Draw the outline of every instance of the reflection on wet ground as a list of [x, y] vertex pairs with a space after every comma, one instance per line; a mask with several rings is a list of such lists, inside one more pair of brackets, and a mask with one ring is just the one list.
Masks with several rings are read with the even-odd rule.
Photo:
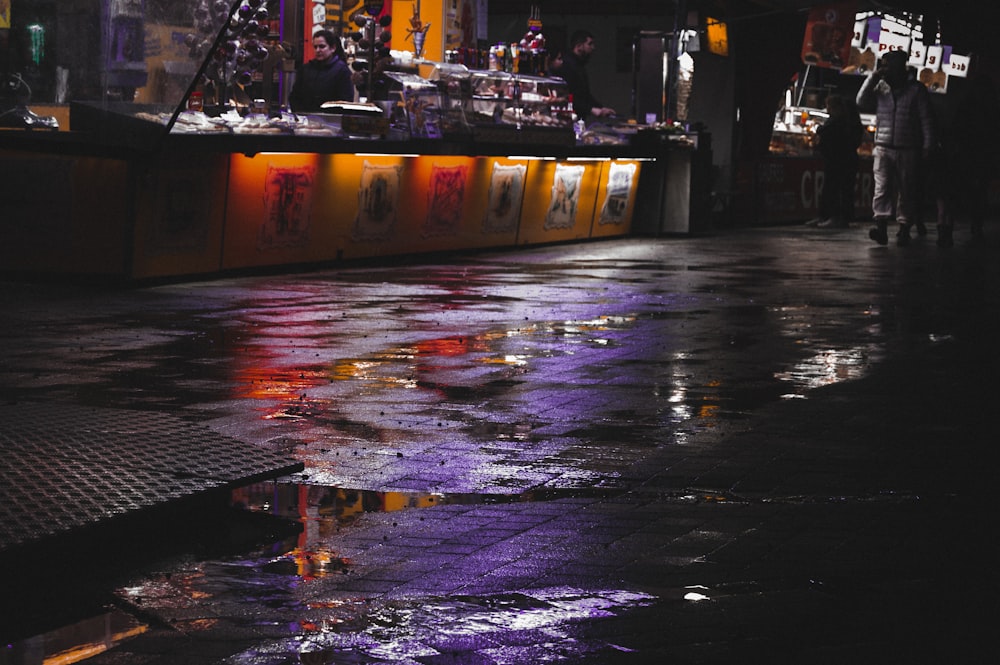
[[6, 645], [0, 652], [0, 665], [68, 665], [87, 660], [112, 649], [125, 641], [145, 633], [149, 627], [122, 610], [112, 610], [58, 629], [41, 634], [31, 638]]
[[585, 590], [570, 588], [550, 588], [527, 592], [478, 596], [429, 597], [418, 601], [392, 601], [375, 606], [353, 607], [348, 602], [332, 607], [309, 607], [315, 619], [301, 623], [299, 635], [268, 641], [225, 660], [232, 664], [297, 662], [340, 663], [476, 662], [502, 664], [569, 662], [588, 657], [607, 658], [609, 654], [630, 653], [634, 650], [597, 637], [587, 637], [578, 633], [579, 626], [586, 620], [616, 617], [628, 608], [642, 607], [656, 601], [647, 594], [617, 590]]
[[[919, 644], [930, 617], [956, 622], [990, 614], [992, 581], [957, 604], [947, 596], [968, 574], [942, 564], [959, 543], [970, 558], [992, 559], [979, 539], [992, 482], [970, 460], [986, 445], [979, 428], [996, 363], [982, 337], [983, 321], [996, 311], [997, 263], [971, 249], [939, 254], [933, 246], [873, 249], [848, 235], [772, 229], [704, 239], [641, 239], [478, 256], [444, 264], [335, 270], [299, 275], [238, 278], [98, 293], [29, 287], [3, 292], [1, 390], [4, 397], [169, 412], [266, 449], [283, 451], [306, 463], [300, 474], [237, 492], [237, 503], [302, 524], [301, 533], [240, 554], [175, 561], [116, 590], [117, 602], [151, 628], [117, 649], [126, 663], [169, 653], [182, 635], [189, 652], [159, 662], [177, 662], [211, 644], [215, 661], [251, 664], [309, 662], [481, 663], [596, 662], [663, 662], [664, 645], [676, 646], [675, 662], [734, 662], [727, 647], [776, 654], [797, 638], [796, 648], [833, 650], [798, 662], [837, 662], [838, 646], [849, 639], [848, 655], [890, 652], [898, 644]], [[890, 614], [910, 619], [904, 638], [881, 629]], [[92, 659], [99, 665], [115, 665], [109, 654]]]
[[[423, 658], [452, 658], [448, 662], [532, 663], [555, 662], [633, 652], [631, 648], [581, 631], [587, 621], [614, 618], [659, 602], [694, 602], [710, 599], [704, 586], [658, 590], [659, 595], [627, 590], [550, 587], [505, 593], [426, 595], [416, 598], [370, 599], [351, 594], [331, 594], [328, 589], [307, 590], [308, 585], [355, 572], [351, 560], [334, 550], [340, 528], [348, 528], [365, 514], [426, 509], [444, 505], [486, 506], [582, 497], [607, 498], [610, 492], [584, 488], [569, 492], [543, 491], [517, 496], [450, 495], [363, 491], [266, 481], [233, 492], [234, 504], [302, 522], [301, 534], [240, 558], [212, 561], [172, 570], [169, 574], [148, 576], [140, 583], [118, 590], [122, 603], [168, 619], [173, 629], [194, 637], [240, 626], [258, 636], [251, 647], [224, 660], [235, 665], [267, 663], [400, 663], [423, 662]], [[249, 601], [267, 608], [208, 617], [220, 608]], [[721, 502], [724, 497], [687, 497]]]
[[[605, 499], [621, 492], [597, 487], [583, 487], [563, 489], [539, 488], [518, 494], [449, 494], [418, 492], [395, 492], [348, 489], [310, 484], [267, 481], [234, 490], [232, 500], [234, 506], [265, 513], [281, 518], [301, 522], [302, 528], [298, 534], [272, 547], [276, 556], [284, 560], [284, 565], [272, 561], [272, 566], [291, 565], [304, 580], [319, 577], [333, 572], [340, 573], [349, 572], [350, 560], [329, 549], [329, 545], [341, 528], [350, 526], [367, 513], [389, 513], [410, 509], [452, 505], [471, 506], [489, 506], [520, 502], [550, 501], [576, 498]], [[725, 500], [720, 497], [702, 497], [711, 500]]]

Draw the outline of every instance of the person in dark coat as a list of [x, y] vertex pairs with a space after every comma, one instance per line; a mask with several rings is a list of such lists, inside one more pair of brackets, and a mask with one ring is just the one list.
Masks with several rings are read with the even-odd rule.
[[967, 218], [973, 241], [984, 240], [983, 225], [988, 211], [990, 182], [1000, 169], [1000, 132], [996, 120], [1000, 112], [1000, 97], [992, 80], [976, 66], [968, 78], [945, 98], [953, 97], [951, 107], [942, 116], [939, 146], [938, 245], [944, 247], [953, 246], [954, 217]]
[[859, 161], [857, 150], [862, 141], [864, 129], [856, 108], [849, 100], [839, 94], [830, 94], [825, 105], [830, 117], [817, 129], [818, 149], [824, 163], [824, 181], [820, 201], [820, 222], [816, 225], [821, 228], [842, 228], [848, 226], [854, 215], [854, 191]]
[[616, 114], [614, 109], [603, 106], [592, 93], [586, 69], [587, 64], [595, 48], [593, 33], [585, 30], [578, 30], [570, 37], [570, 51], [564, 55], [562, 65], [553, 69], [552, 74], [563, 79], [567, 85], [569, 93], [573, 98], [573, 110], [581, 120], [588, 121], [597, 117], [610, 117]]
[[289, 98], [292, 110], [296, 112], [318, 112], [325, 101], [354, 101], [355, 89], [352, 80], [352, 73], [346, 61], [346, 57], [340, 39], [329, 30], [321, 30], [314, 33], [312, 42], [316, 57], [299, 68]]

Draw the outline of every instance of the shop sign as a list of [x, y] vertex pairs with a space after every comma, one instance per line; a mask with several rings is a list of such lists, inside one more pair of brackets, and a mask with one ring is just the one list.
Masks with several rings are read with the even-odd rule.
[[952, 56], [951, 46], [935, 45], [927, 48], [927, 57], [924, 68], [919, 71], [918, 80], [925, 85], [930, 92], [941, 94], [946, 94], [949, 75], [948, 67]]
[[953, 54], [951, 46], [938, 44], [930, 45], [926, 44], [920, 30], [889, 16], [868, 16], [861, 14], [856, 16], [849, 64], [842, 72], [863, 74], [872, 70], [887, 52], [895, 50], [907, 51], [908, 55], [907, 65], [918, 71], [918, 80], [934, 93], [943, 94], [947, 92], [948, 78], [952, 76], [967, 77], [971, 62], [969, 56]]
[[944, 50], [943, 46], [939, 45], [936, 45], [927, 47], [926, 68], [934, 72], [941, 70], [941, 63], [943, 58]]
[[948, 76], [954, 76], [963, 78], [967, 77], [970, 65], [970, 57], [951, 53], [944, 70]]
[[[818, 210], [825, 181], [825, 172], [820, 165], [819, 169], [806, 168], [802, 171], [799, 185], [800, 203], [801, 207], [799, 211], [802, 216], [807, 217], [811, 213]], [[870, 204], [873, 193], [873, 178], [871, 172], [860, 170], [856, 177], [854, 207], [863, 209]]]
[[325, 2], [319, 1], [320, 2], [314, 1], [312, 8], [312, 18], [313, 24], [317, 29], [321, 29], [327, 17], [327, 12]]
[[916, 39], [912, 39], [909, 50], [909, 58], [907, 65], [911, 67], [920, 68], [924, 66], [927, 54], [927, 49], [922, 40]]
[[807, 22], [805, 36], [802, 49], [802, 59], [804, 63], [821, 67], [838, 68], [845, 67], [850, 58], [851, 43], [853, 39], [857, 2], [841, 2], [816, 7], [811, 10]]
[[864, 18], [860, 20], [856, 20], [854, 26], [854, 32], [852, 37], [851, 46], [860, 49], [864, 44], [867, 22]]
[[883, 30], [880, 34], [877, 50], [875, 50], [876, 54], [879, 59], [886, 53], [893, 50], [901, 50], [905, 52], [909, 52], [911, 40], [909, 36]]
[[920, 69], [918, 75], [918, 80], [927, 87], [930, 92], [941, 94], [946, 94], [949, 75], [947, 69], [951, 54], [951, 47], [947, 46], [936, 45], [927, 48], [927, 56], [924, 68]]
[[[756, 164], [754, 188], [758, 197], [759, 217], [772, 222], [802, 220], [816, 216], [825, 179], [822, 161], [818, 159], [777, 158]], [[862, 160], [855, 186], [855, 208], [863, 216], [869, 214], [873, 190], [873, 180], [870, 160]]]
[[878, 17], [873, 17], [868, 20], [867, 25], [867, 32], [864, 43], [872, 45], [877, 45], [880, 40], [880, 36], [882, 28], [882, 19]]

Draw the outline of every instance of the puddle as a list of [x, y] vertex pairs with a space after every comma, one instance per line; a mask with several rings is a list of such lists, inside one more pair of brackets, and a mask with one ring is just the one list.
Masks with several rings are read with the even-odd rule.
[[[665, 347], [661, 356], [645, 361], [618, 358], [643, 337], [665, 344], [660, 318], [630, 314], [525, 323], [521, 326], [488, 329], [477, 334], [442, 336], [390, 347], [361, 356], [340, 358], [329, 364], [298, 364], [287, 354], [295, 352], [268, 347], [264, 337], [245, 347], [244, 368], [236, 368], [237, 398], [254, 400], [261, 419], [286, 422], [298, 428], [300, 440], [307, 442], [405, 441], [413, 424], [435, 418], [456, 440], [489, 447], [509, 429], [513, 438], [530, 443], [559, 436], [596, 435], [600, 444], [648, 447], [688, 441], [692, 431], [712, 427], [721, 420], [742, 419], [760, 398], [778, 399], [780, 382], [770, 376], [771, 390], [748, 395], [743, 385], [725, 383], [715, 365], [705, 367], [710, 349], [688, 352]], [[378, 410], [341, 411], [343, 403], [378, 403]], [[654, 398], [636, 411], [621, 408], [651, 393]], [[305, 457], [322, 467], [334, 462], [307, 450]], [[332, 475], [326, 482], [341, 480]]]
[[775, 373], [775, 379], [790, 383], [802, 392], [842, 382], [856, 380], [866, 377], [883, 353], [874, 345], [863, 345], [839, 349], [835, 348], [826, 348], [816, 349], [811, 356], [801, 360], [785, 371]]
[[[803, 399], [809, 391], [826, 386], [865, 378], [884, 358], [883, 342], [878, 341], [881, 335], [878, 319], [880, 312], [876, 306], [858, 311], [848, 308], [838, 317], [829, 317], [828, 307], [800, 305], [776, 307], [773, 312], [780, 323], [778, 334], [792, 340], [804, 350], [805, 355], [783, 370], [774, 373], [774, 378], [795, 388], [794, 392], [781, 395], [781, 399]], [[853, 317], [858, 321], [859, 337], [872, 339], [852, 346], [840, 346], [824, 341], [829, 328], [831, 333], [839, 328], [847, 317]]]
[[232, 505], [300, 522], [303, 527], [300, 533], [274, 545], [271, 549], [272, 559], [265, 567], [268, 572], [296, 576], [306, 581], [331, 575], [350, 573], [351, 561], [329, 547], [339, 529], [351, 525], [366, 513], [386, 513], [444, 505], [489, 505], [574, 498], [604, 499], [620, 494], [621, 490], [593, 488], [557, 489], [540, 489], [514, 494], [387, 492], [347, 489], [335, 487], [268, 481], [233, 490]]
[[392, 601], [354, 608], [365, 612], [363, 621], [345, 621], [343, 607], [332, 608], [329, 622], [322, 607], [309, 608], [314, 618], [300, 634], [263, 643], [224, 660], [231, 665], [247, 665], [261, 663], [334, 663], [347, 662], [370, 663], [412, 663], [416, 662], [485, 663], [520, 665], [571, 661], [583, 657], [635, 651], [627, 647], [585, 634], [579, 627], [595, 620], [614, 619], [636, 608], [646, 607], [658, 601], [657, 597], [645, 593], [620, 590], [582, 590], [566, 586], [492, 595], [435, 597]]
[[[394, 389], [423, 389], [437, 392], [449, 399], [472, 399], [481, 397], [477, 388], [439, 379], [444, 373], [454, 379], [457, 372], [487, 371], [494, 380], [499, 375], [515, 375], [526, 370], [533, 359], [575, 355], [572, 347], [580, 345], [605, 348], [617, 346], [614, 333], [628, 329], [635, 321], [635, 316], [602, 316], [591, 319], [559, 321], [536, 324], [527, 323], [521, 328], [488, 330], [476, 335], [438, 337], [386, 349], [361, 357], [340, 359], [328, 365], [318, 364], [286, 366], [283, 354], [264, 345], [245, 345], [243, 357], [253, 361], [235, 369], [236, 397], [276, 402], [264, 418], [299, 417], [304, 416], [301, 402], [308, 400], [310, 391], [321, 388], [324, 384], [352, 381], [360, 384], [363, 391]], [[267, 342], [268, 338], [260, 336], [259, 341]]]
[[629, 613], [664, 602], [681, 603], [710, 600], [705, 588], [659, 589], [655, 591], [557, 586], [486, 593], [416, 594], [400, 597], [346, 593], [332, 576], [352, 574], [352, 561], [336, 552], [338, 530], [348, 526], [367, 513], [425, 509], [448, 504], [483, 504], [542, 501], [581, 496], [606, 498], [611, 492], [591, 489], [523, 493], [519, 495], [445, 494], [364, 491], [266, 481], [233, 491], [234, 504], [303, 522], [303, 533], [255, 552], [229, 559], [186, 564], [179, 570], [154, 574], [117, 591], [119, 598], [199, 642], [227, 640], [235, 633], [254, 637], [240, 642], [241, 651], [223, 661], [235, 665], [294, 663], [343, 663], [486, 662], [525, 665], [594, 657], [599, 663], [606, 656], [635, 650], [608, 640], [630, 632], [594, 630], [594, 622], [628, 620]]

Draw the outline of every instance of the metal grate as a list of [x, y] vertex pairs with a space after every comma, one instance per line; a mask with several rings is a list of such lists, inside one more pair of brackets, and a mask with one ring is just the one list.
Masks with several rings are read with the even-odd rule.
[[202, 426], [162, 413], [88, 407], [61, 403], [15, 403], [0, 407], [0, 551], [53, 535], [58, 535], [220, 488], [239, 486], [299, 471], [303, 465], [284, 456], [224, 436]]

